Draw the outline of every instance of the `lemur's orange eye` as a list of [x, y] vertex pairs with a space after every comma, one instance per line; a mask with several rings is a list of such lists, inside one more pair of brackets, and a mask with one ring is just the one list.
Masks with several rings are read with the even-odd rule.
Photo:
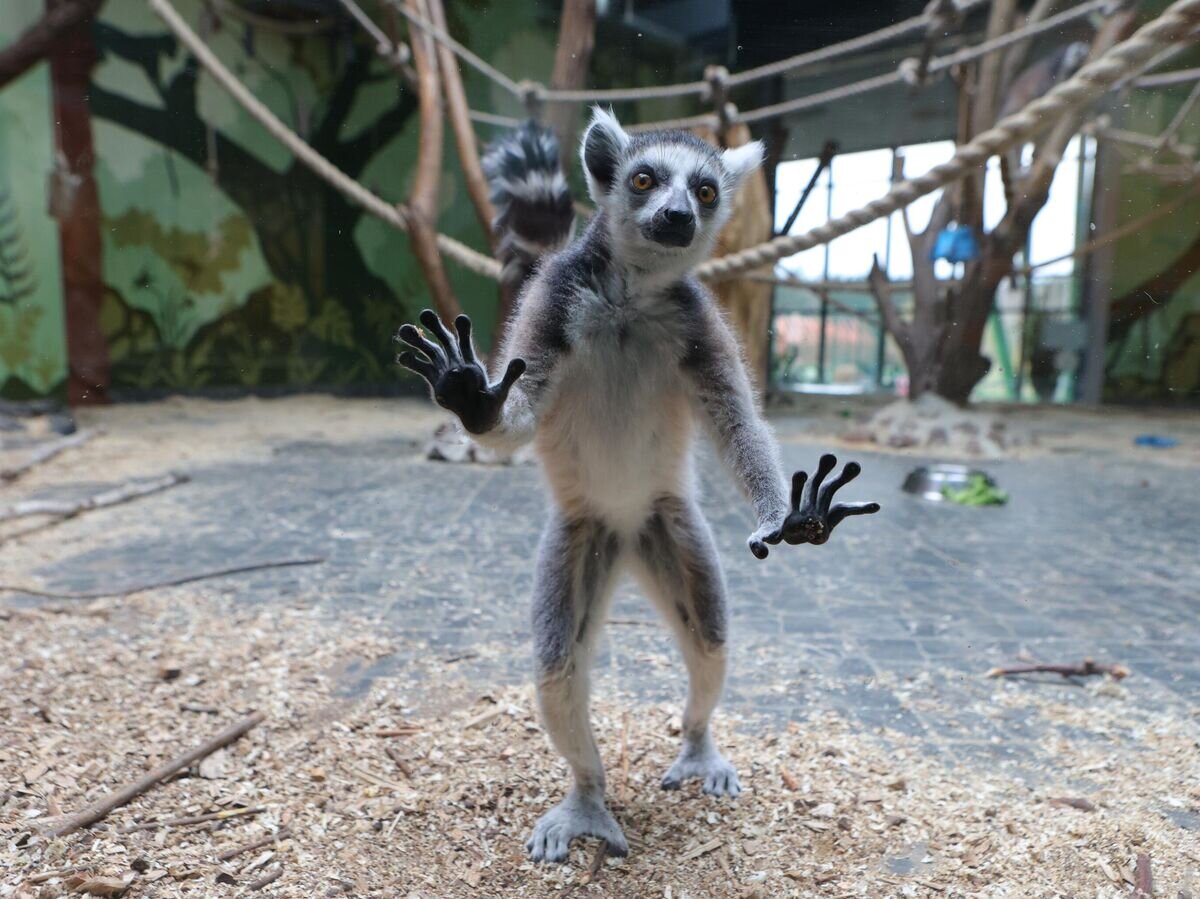
[[631, 184], [633, 188], [639, 191], [648, 191], [654, 184], [654, 178], [648, 173], [643, 171], [634, 174], [631, 180]]
[[716, 189], [712, 185], [705, 184], [698, 187], [696, 194], [700, 202], [705, 205], [710, 205], [716, 201], [717, 195]]

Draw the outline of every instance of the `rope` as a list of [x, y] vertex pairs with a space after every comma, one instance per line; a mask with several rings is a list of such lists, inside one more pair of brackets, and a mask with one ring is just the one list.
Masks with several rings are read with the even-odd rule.
[[1176, 0], [1164, 13], [1138, 30], [1135, 34], [1090, 63], [1015, 114], [1009, 116], [957, 149], [953, 158], [921, 176], [898, 183], [880, 199], [800, 235], [779, 237], [760, 245], [703, 263], [696, 274], [715, 281], [745, 272], [830, 241], [888, 215], [964, 176], [985, 163], [990, 156], [1023, 142], [1053, 124], [1060, 116], [1097, 98], [1126, 73], [1150, 58], [1160, 47], [1177, 39], [1200, 21], [1200, 0]]
[[527, 92], [521, 85], [471, 51], [439, 27], [397, 0], [388, 0], [389, 4], [412, 24], [420, 28], [435, 40], [449, 49], [456, 55], [486, 77], [507, 90], [515, 97], [523, 100]]
[[468, 110], [469, 118], [473, 121], [498, 127], [511, 128], [515, 128], [519, 126], [522, 120], [518, 118], [473, 110]]
[[397, 58], [400, 53], [400, 45], [396, 45], [353, 0], [338, 0], [347, 12], [372, 39], [375, 43], [377, 53], [381, 56], [391, 59]]
[[[758, 80], [783, 74], [830, 60], [842, 55], [859, 52], [926, 28], [935, 17], [927, 12], [868, 34], [785, 59], [730, 75], [728, 81], [729, 87], [735, 87]], [[957, 5], [960, 14], [990, 2], [990, 0], [965, 0]]]
[[1159, 74], [1143, 76], [1132, 83], [1134, 87], [1141, 89], [1168, 87], [1200, 81], [1200, 67]]
[[[225, 67], [204, 42], [187, 24], [168, 0], [146, 0], [150, 6], [216, 81], [254, 118], [317, 175], [375, 216], [403, 231], [408, 231], [408, 211], [402, 206], [395, 206], [379, 197], [339, 169], [315, 150], [280, 120]], [[438, 234], [436, 240], [440, 251], [475, 273], [498, 280], [501, 268], [497, 261], [448, 236]]]
[[[1110, 0], [1090, 0], [1090, 1], [1029, 26], [1010, 32], [988, 41], [933, 60], [927, 68], [927, 74], [932, 75], [990, 54], [1046, 32], [1054, 30], [1069, 22], [1104, 9], [1110, 4]], [[739, 114], [736, 120], [747, 124], [829, 104], [884, 87], [906, 82], [904, 70], [897, 70], [827, 91], [775, 104]]]

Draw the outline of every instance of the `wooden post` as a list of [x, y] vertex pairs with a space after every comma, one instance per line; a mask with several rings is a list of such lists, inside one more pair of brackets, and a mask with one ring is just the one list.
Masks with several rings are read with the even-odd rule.
[[[95, 158], [88, 96], [91, 71], [97, 60], [92, 34], [93, 20], [86, 19], [61, 33], [50, 47], [49, 59], [51, 75], [56, 158], [51, 184], [51, 209], [59, 225], [68, 362], [68, 400], [72, 406], [109, 403], [110, 365], [107, 345], [99, 317], [103, 300], [102, 251], [100, 226], [101, 212], [93, 170]], [[59, 4], [56, 0], [47, 0], [48, 13]]]
[[[1098, 248], [1087, 257], [1084, 275], [1083, 303], [1088, 335], [1079, 390], [1079, 400], [1096, 405], [1102, 401], [1105, 376], [1105, 366], [1112, 287], [1113, 262], [1117, 244], [1114, 242]], [[1094, 169], [1092, 222], [1095, 233], [1104, 235], [1117, 226], [1120, 206], [1120, 159], [1111, 141], [1098, 141]]]
[[[596, 9], [595, 0], [563, 0], [558, 39], [550, 84], [552, 89], [577, 90], [585, 86], [595, 41]], [[573, 103], [550, 103], [546, 111], [546, 122], [558, 136], [564, 168], [568, 167], [574, 159], [576, 134], [582, 105]]]

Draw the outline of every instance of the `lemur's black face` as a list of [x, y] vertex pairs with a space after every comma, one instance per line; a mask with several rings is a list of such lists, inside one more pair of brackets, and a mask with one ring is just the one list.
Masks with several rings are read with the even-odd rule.
[[610, 231], [627, 251], [648, 253], [652, 257], [670, 256], [684, 266], [696, 263], [711, 250], [719, 231], [729, 216], [731, 201], [742, 178], [761, 160], [761, 145], [756, 143], [736, 150], [722, 151], [685, 132], [658, 132], [630, 135], [609, 115], [597, 109], [584, 139], [582, 155], [593, 199], [607, 213]]

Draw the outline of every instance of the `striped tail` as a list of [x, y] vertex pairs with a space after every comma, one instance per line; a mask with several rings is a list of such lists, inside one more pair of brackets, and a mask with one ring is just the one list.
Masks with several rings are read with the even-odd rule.
[[571, 194], [561, 168], [558, 142], [553, 132], [533, 121], [529, 121], [489, 145], [482, 160], [482, 166], [489, 183], [492, 202], [497, 212], [492, 226], [497, 239], [496, 254], [503, 267], [502, 282], [515, 295], [531, 274], [540, 259], [560, 250], [571, 240], [575, 216]]

